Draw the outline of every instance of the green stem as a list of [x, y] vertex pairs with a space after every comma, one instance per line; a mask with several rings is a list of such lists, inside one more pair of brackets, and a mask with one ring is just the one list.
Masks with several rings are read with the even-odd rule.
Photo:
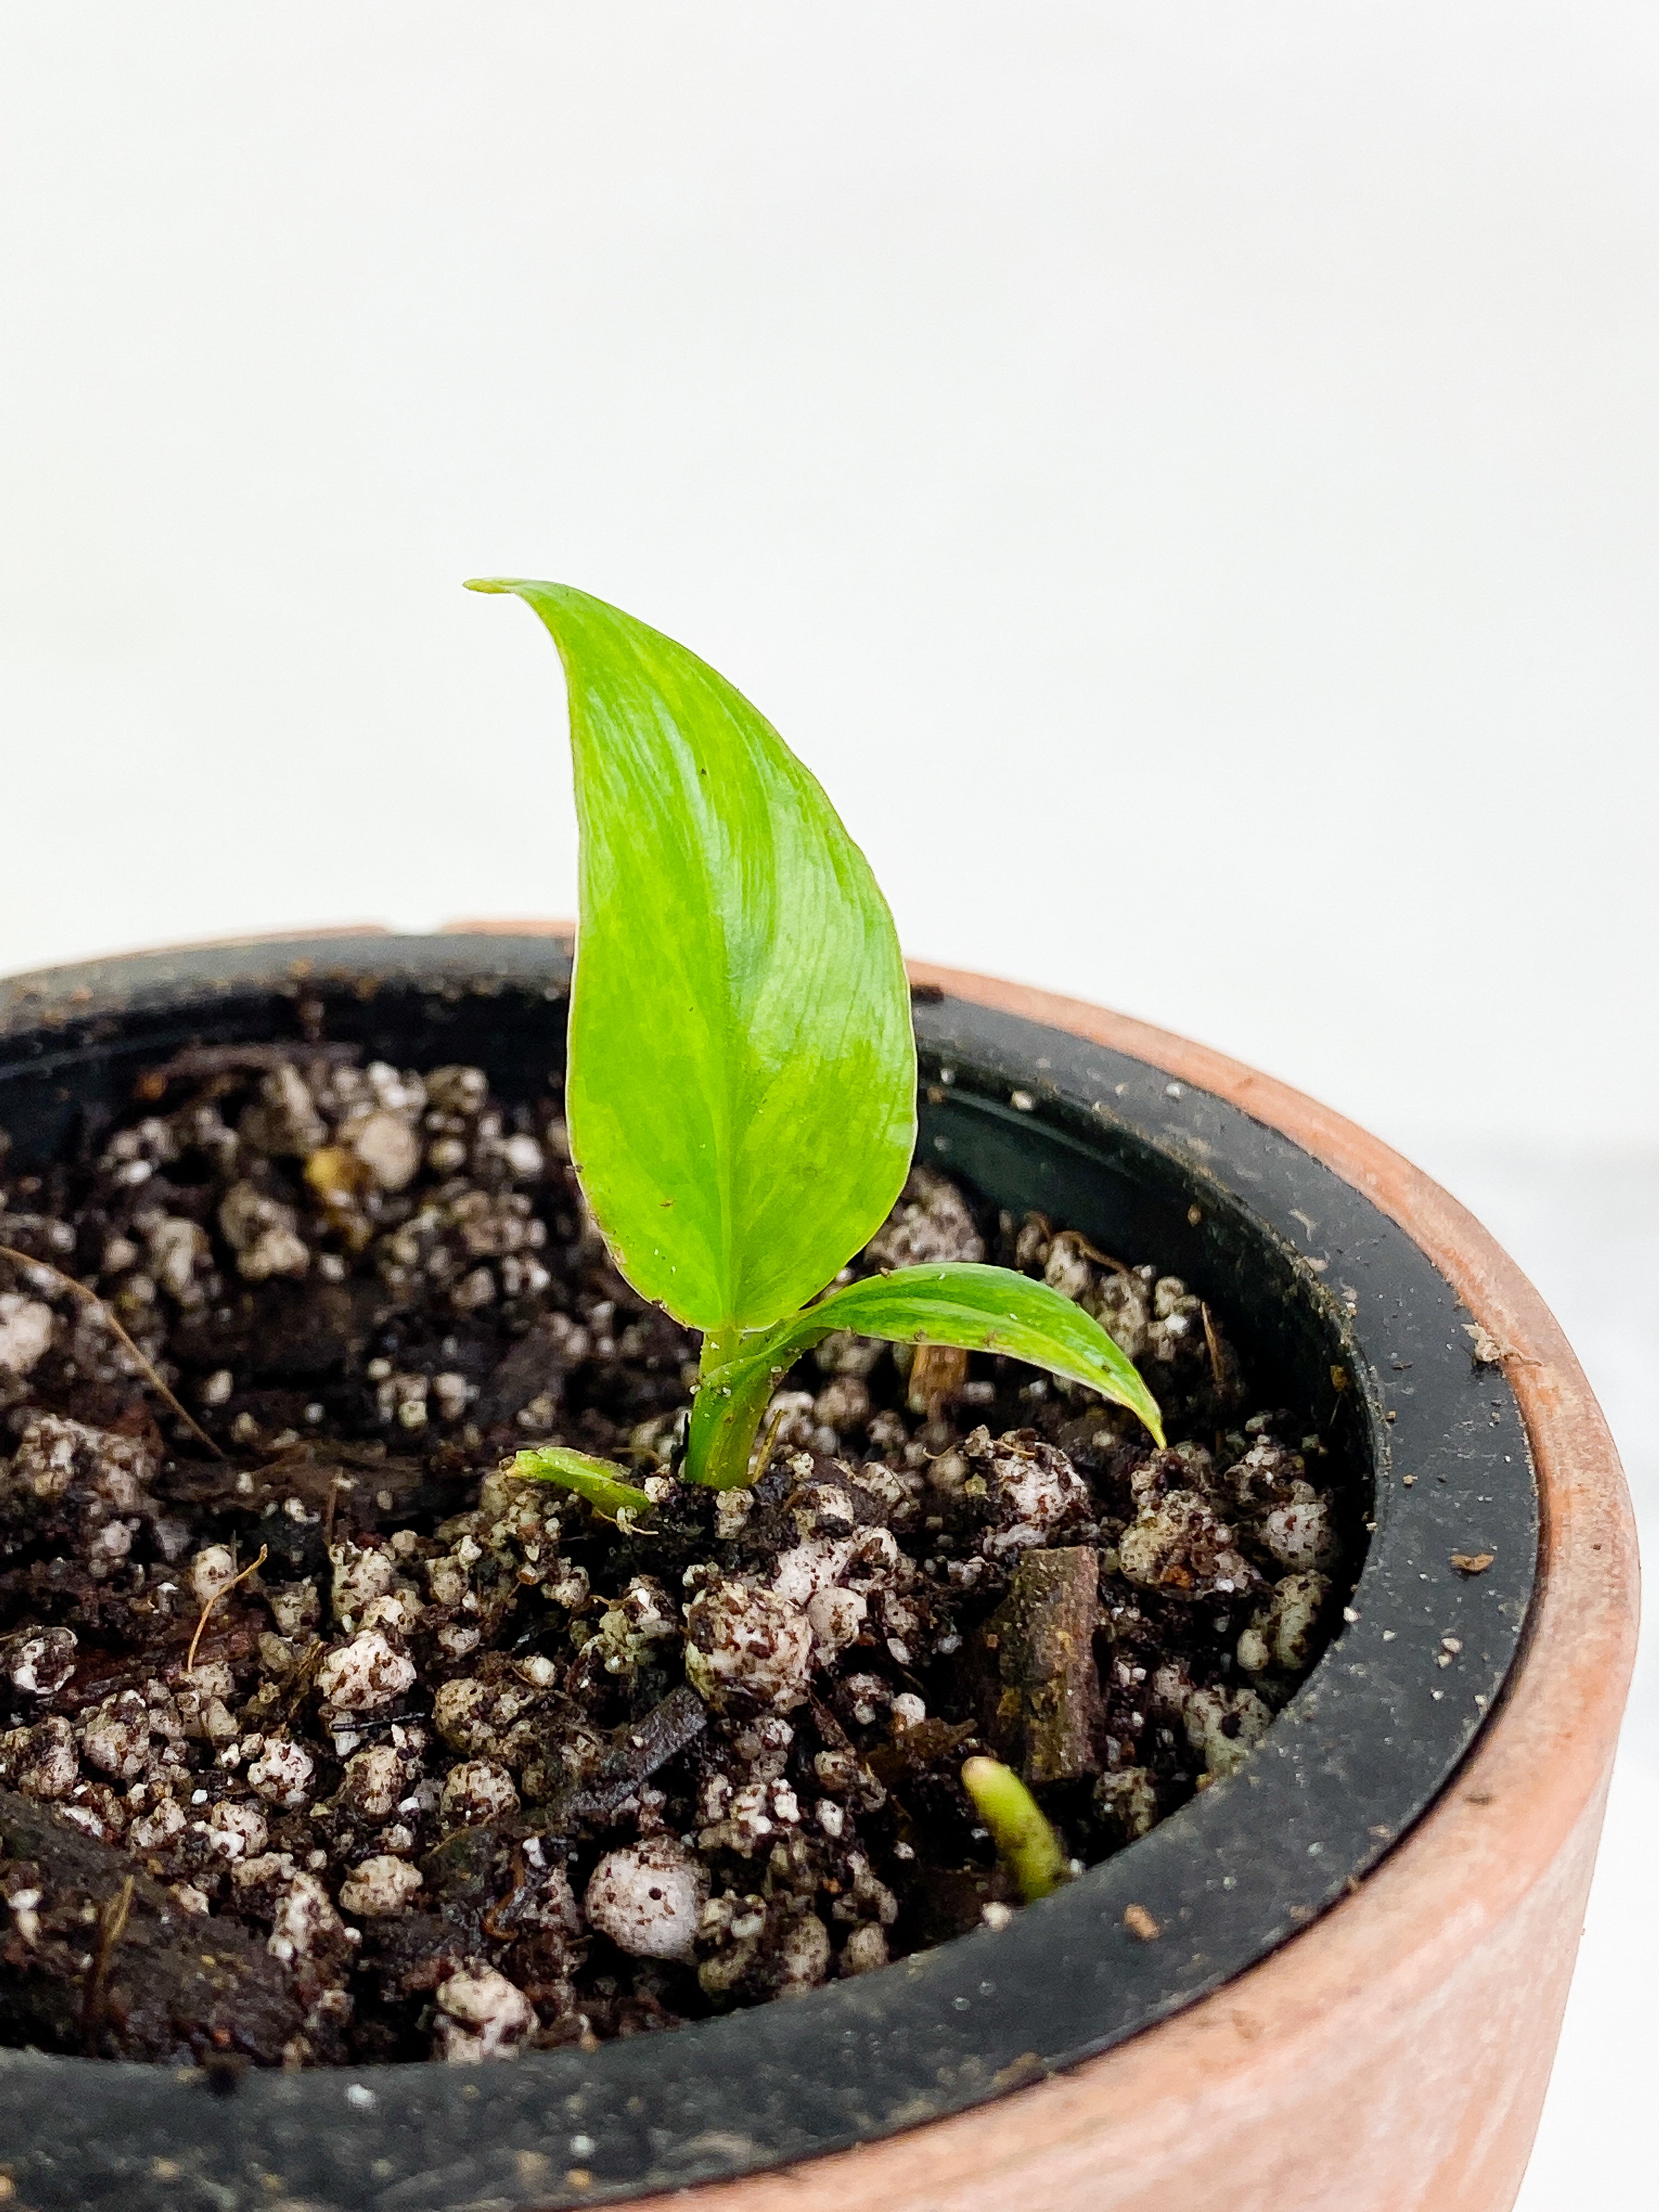
[[793, 1361], [792, 1352], [776, 1370], [769, 1362], [750, 1357], [717, 1362], [708, 1358], [712, 1338], [706, 1340], [698, 1388], [689, 1425], [684, 1473], [685, 1480], [718, 1489], [747, 1486], [755, 1441], [777, 1376]]

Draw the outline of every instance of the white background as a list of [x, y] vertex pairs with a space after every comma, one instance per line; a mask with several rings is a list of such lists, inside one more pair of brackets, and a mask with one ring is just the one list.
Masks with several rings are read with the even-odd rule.
[[[1659, 1253], [1654, 601], [1659, 483], [1659, 20], [1650, 5], [944, 0], [659, 0], [100, 4], [0, 5], [0, 969], [153, 941], [319, 921], [568, 911], [574, 858], [555, 656], [526, 610], [459, 590], [477, 571], [578, 581], [686, 640], [750, 692], [820, 775], [874, 861], [912, 951], [1100, 997], [1263, 1064], [1401, 1141], [1475, 1201], [1559, 1302], [1609, 1401], [1643, 1498], [1659, 1504], [1652, 1279]], [[1598, 2190], [1638, 2192], [1634, 2128], [1659, 2065], [1650, 1865], [1659, 1838], [1659, 1690], [1631, 1747], [1593, 1941], [1525, 2212], [1574, 2212]]]

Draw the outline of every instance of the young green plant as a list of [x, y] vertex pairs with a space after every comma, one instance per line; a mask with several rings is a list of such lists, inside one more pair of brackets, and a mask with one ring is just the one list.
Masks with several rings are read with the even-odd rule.
[[[889, 1215], [908, 1175], [915, 1139], [916, 1057], [908, 985], [891, 915], [870, 869], [817, 782], [754, 706], [688, 649], [605, 603], [567, 586], [491, 578], [468, 587], [523, 598], [550, 631], [565, 669], [580, 832], [579, 927], [569, 1019], [566, 1108], [577, 1176], [617, 1267], [635, 1290], [703, 1337], [682, 1475], [720, 1489], [752, 1481], [756, 1437], [777, 1381], [830, 1332], [1003, 1353], [1091, 1389], [1133, 1411], [1162, 1443], [1158, 1408], [1131, 1362], [1095, 1320], [1054, 1290], [1011, 1271], [967, 1263], [910, 1267], [826, 1289]], [[555, 1445], [518, 1455], [518, 1469], [579, 1490], [601, 1511], [643, 1510], [651, 1501], [605, 1464]]]

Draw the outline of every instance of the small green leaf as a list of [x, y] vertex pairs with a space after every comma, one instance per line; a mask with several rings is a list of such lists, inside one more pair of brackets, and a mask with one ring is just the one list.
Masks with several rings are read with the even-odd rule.
[[574, 1492], [605, 1518], [614, 1519], [623, 1509], [637, 1514], [649, 1510], [653, 1502], [645, 1492], [620, 1480], [617, 1469], [605, 1461], [561, 1446], [541, 1446], [515, 1453], [507, 1471], [522, 1479], [550, 1482]]
[[807, 1350], [837, 1328], [893, 1341], [949, 1345], [1009, 1356], [1085, 1385], [1135, 1413], [1161, 1447], [1164, 1437], [1158, 1407], [1131, 1361], [1097, 1321], [1055, 1289], [1011, 1271], [977, 1264], [946, 1263], [875, 1275], [836, 1290], [802, 1313], [738, 1347], [736, 1356], [706, 1373], [694, 1403], [688, 1437], [687, 1475], [721, 1488], [744, 1483], [757, 1423], [775, 1382]]
[[1054, 1830], [1020, 1778], [994, 1758], [976, 1756], [965, 1760], [960, 1775], [963, 1784], [1025, 1904], [1034, 1903], [1071, 1879], [1071, 1869]]
[[568, 1110], [577, 1171], [619, 1268], [636, 1289], [679, 1319], [729, 1340], [795, 1312], [821, 1290], [886, 1216], [905, 1178], [914, 1146], [915, 1066], [908, 993], [891, 916], [867, 865], [817, 784], [760, 714], [716, 672], [685, 648], [607, 604], [564, 586], [490, 579], [471, 588], [518, 593], [552, 632], [566, 671], [581, 843], [579, 936], [571, 1013]]

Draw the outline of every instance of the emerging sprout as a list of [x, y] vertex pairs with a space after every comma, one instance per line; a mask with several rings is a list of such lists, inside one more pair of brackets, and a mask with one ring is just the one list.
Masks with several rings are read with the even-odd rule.
[[648, 1510], [653, 1502], [645, 1492], [621, 1480], [616, 1468], [607, 1462], [563, 1446], [543, 1446], [522, 1450], [513, 1455], [509, 1470], [521, 1478], [552, 1481], [579, 1494], [603, 1517], [614, 1520], [623, 1510], [637, 1514]]
[[[577, 1175], [617, 1268], [639, 1292], [704, 1335], [682, 1474], [715, 1488], [747, 1485], [757, 1432], [776, 1382], [804, 1352], [832, 1332], [1005, 1353], [1092, 1389], [1133, 1410], [1162, 1443], [1159, 1410], [1131, 1362], [1095, 1320], [1055, 1290], [1011, 1271], [967, 1264], [912, 1267], [824, 1291], [887, 1217], [908, 1175], [915, 1139], [916, 1060], [908, 991], [891, 915], [870, 870], [817, 782], [753, 706], [690, 651], [605, 603], [564, 586], [490, 579], [470, 588], [521, 596], [546, 623], [565, 665], [580, 838], [580, 925], [570, 1013], [567, 1109]], [[611, 1515], [648, 1502], [605, 1465], [559, 1449], [520, 1456], [515, 1470], [564, 1484]]]
[[960, 1778], [1018, 1891], [1023, 1903], [1030, 1904], [1071, 1880], [1071, 1869], [1054, 1830], [1022, 1781], [1007, 1766], [988, 1756], [975, 1756], [964, 1762]]

